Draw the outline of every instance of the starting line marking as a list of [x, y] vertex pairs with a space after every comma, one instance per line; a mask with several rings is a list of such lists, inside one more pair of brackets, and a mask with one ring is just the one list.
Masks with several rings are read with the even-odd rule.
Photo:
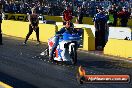
[[0, 81], [0, 88], [14, 88], [10, 86]]

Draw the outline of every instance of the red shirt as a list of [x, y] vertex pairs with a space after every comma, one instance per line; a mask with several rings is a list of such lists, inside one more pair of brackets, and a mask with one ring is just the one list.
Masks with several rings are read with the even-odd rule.
[[130, 17], [130, 13], [127, 11], [121, 11], [118, 13], [118, 17], [122, 19], [128, 19]]
[[72, 11], [70, 10], [65, 10], [63, 13], [63, 19], [66, 21], [71, 21], [73, 19], [72, 15]]

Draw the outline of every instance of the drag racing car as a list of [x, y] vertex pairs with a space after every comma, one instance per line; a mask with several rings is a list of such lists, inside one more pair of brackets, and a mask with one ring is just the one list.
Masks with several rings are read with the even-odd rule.
[[[76, 33], [72, 33], [72, 34], [64, 32], [62, 35], [61, 39], [59, 39], [59, 43], [57, 47], [53, 56], [54, 56], [54, 61], [69, 62], [73, 63], [71, 64], [76, 64], [77, 62], [77, 50], [80, 44], [80, 35], [79, 35]], [[44, 55], [44, 54], [49, 56], [50, 53], [53, 45], [54, 45], [55, 40], [55, 36], [51, 38], [48, 40], [48, 49], [45, 49], [47, 50], [43, 52], [39, 55]]]

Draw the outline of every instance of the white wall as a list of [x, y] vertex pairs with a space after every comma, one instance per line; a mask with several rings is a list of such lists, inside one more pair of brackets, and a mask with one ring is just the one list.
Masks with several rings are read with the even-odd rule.
[[[132, 32], [131, 28], [127, 27], [109, 27], [109, 38], [121, 39], [125, 39], [127, 36], [131, 41], [132, 39]], [[91, 28], [94, 35], [95, 37], [95, 27], [93, 25], [81, 24], [74, 24], [74, 26], [82, 27]]]

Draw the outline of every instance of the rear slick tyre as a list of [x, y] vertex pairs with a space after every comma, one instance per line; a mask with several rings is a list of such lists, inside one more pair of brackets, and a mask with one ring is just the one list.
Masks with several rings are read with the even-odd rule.
[[75, 45], [73, 46], [71, 46], [71, 55], [72, 61], [71, 61], [74, 66], [77, 62], [77, 51]]

